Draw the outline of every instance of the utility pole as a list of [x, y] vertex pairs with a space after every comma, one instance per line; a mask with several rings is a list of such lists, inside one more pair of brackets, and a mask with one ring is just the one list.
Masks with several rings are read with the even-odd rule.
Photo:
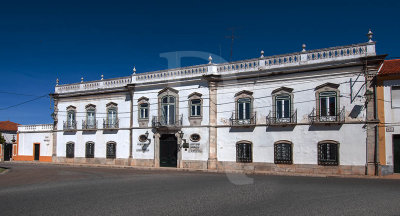
[[231, 39], [230, 54], [229, 62], [230, 61], [231, 63], [233, 56], [233, 47], [234, 39], [239, 38], [234, 35], [235, 28], [230, 28], [227, 30], [230, 30], [232, 32], [230, 36], [226, 36], [226, 38]]

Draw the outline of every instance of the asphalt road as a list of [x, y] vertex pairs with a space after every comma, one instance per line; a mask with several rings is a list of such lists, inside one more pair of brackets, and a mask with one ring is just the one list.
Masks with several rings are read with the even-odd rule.
[[400, 215], [400, 180], [364, 179], [276, 176], [256, 175], [248, 176], [240, 175], [193, 172], [161, 171], [141, 171], [132, 169], [77, 167], [73, 167], [54, 165], [47, 165], [0, 163], [0, 166], [11, 168], [6, 174], [0, 174], [0, 215], [180, 215]]

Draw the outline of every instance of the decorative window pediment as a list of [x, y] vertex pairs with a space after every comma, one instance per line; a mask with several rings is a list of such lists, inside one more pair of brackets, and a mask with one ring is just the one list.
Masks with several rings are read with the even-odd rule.
[[106, 104], [107, 109], [108, 108], [113, 107], [117, 107], [118, 105], [119, 104], [112, 102], [110, 102]]
[[170, 87], [167, 87], [158, 92], [158, 95], [160, 95], [165, 92], [172, 92], [176, 94], [180, 93], [179, 92], [179, 91]]
[[316, 91], [321, 90], [323, 91], [331, 89], [338, 89], [340, 85], [340, 84], [331, 83], [327, 82], [329, 83], [325, 83], [316, 87], [315, 90]]
[[291, 88], [285, 87], [281, 87], [272, 91], [272, 94], [276, 94], [287, 93], [292, 93], [293, 89]]
[[92, 104], [87, 104], [85, 107], [85, 109], [89, 110], [90, 109], [96, 109], [96, 105]]
[[201, 98], [202, 96], [202, 94], [197, 92], [192, 92], [194, 93], [189, 94], [188, 98]]
[[68, 111], [71, 110], [76, 110], [76, 107], [71, 105], [66, 108]]
[[138, 99], [138, 103], [144, 102], [148, 102], [149, 100], [150, 99], [144, 96], [143, 96]]
[[243, 95], [252, 96], [253, 94], [253, 92], [245, 90], [243, 90], [235, 94], [235, 97], [242, 96], [242, 95], [245, 96]]

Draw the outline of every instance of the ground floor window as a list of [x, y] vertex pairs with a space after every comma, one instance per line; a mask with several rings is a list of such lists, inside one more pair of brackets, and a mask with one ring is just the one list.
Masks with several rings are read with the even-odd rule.
[[251, 163], [252, 161], [252, 152], [251, 143], [245, 142], [240, 142], [236, 144], [236, 162], [245, 163]]
[[86, 145], [86, 158], [94, 158], [94, 143], [92, 142], [87, 142]]
[[107, 147], [106, 158], [112, 159], [116, 158], [116, 143], [114, 142], [109, 142], [108, 144], [107, 142]]
[[69, 158], [74, 158], [74, 143], [67, 143], [66, 146], [66, 157]]
[[320, 142], [318, 145], [318, 164], [321, 165], [330, 166], [334, 166], [339, 164], [339, 144], [334, 142]]
[[274, 160], [275, 164], [291, 164], [293, 163], [292, 158], [292, 143], [288, 142], [280, 142], [274, 144]]

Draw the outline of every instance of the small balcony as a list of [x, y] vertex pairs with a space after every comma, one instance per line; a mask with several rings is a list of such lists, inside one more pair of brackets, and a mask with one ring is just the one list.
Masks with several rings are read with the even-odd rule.
[[97, 130], [97, 124], [98, 126], [97, 120], [93, 122], [83, 121], [82, 122], [82, 130], [90, 131], [95, 130]]
[[115, 121], [110, 121], [107, 119], [103, 119], [103, 129], [111, 130], [115, 130], [119, 129], [119, 119], [115, 119]]
[[160, 128], [164, 127], [171, 128], [180, 128], [182, 125], [183, 115], [180, 115], [177, 120], [173, 119], [168, 121], [164, 116], [159, 117], [157, 116], [153, 116], [152, 121], [152, 127], [155, 128]]
[[266, 118], [266, 122], [268, 126], [283, 126], [296, 125], [297, 123], [297, 110], [296, 110], [288, 117], [277, 117], [277, 113], [275, 112], [271, 112], [271, 110], [269, 114]]
[[335, 115], [331, 115], [321, 116], [321, 115], [316, 113], [316, 109], [314, 107], [313, 110], [309, 115], [308, 117], [311, 124], [341, 124], [345, 122], [345, 107], [344, 107], [339, 111], [337, 111]]
[[63, 130], [66, 131], [76, 131], [77, 127], [76, 121], [74, 120], [72, 121], [64, 121], [63, 124]]
[[232, 115], [230, 119], [230, 126], [233, 127], [251, 127], [256, 125], [256, 112], [255, 112], [249, 117], [251, 118], [245, 119], [240, 119], [234, 114], [236, 113], [232, 113]]

